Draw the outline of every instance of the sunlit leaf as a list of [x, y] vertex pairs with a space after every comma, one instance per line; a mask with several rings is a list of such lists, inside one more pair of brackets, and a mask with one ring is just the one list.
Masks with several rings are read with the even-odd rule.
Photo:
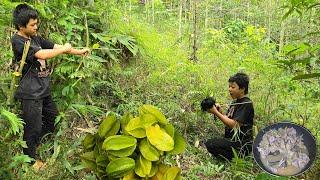
[[138, 117], [134, 117], [136, 118], [131, 119], [127, 125], [126, 127], [126, 131], [131, 135], [137, 138], [142, 138], [146, 137], [146, 132], [142, 124], [141, 123], [140, 118]]
[[146, 134], [149, 141], [149, 142], [159, 150], [164, 151], [171, 151], [174, 147], [174, 141], [171, 136], [167, 134], [164, 130], [161, 130], [159, 125], [156, 124], [155, 126], [152, 126], [146, 129]]
[[115, 159], [109, 163], [106, 169], [107, 174], [112, 177], [117, 178], [119, 178], [128, 174], [135, 168], [135, 162], [132, 158], [128, 158], [127, 157], [123, 158], [119, 158]]

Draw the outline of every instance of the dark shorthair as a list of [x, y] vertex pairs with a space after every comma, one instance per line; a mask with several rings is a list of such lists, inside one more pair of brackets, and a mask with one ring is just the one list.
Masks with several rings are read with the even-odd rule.
[[38, 19], [38, 12], [34, 9], [28, 5], [26, 4], [21, 4], [17, 6], [13, 12], [13, 24], [14, 24], [16, 29], [19, 30], [19, 27], [26, 27], [30, 19]]
[[229, 79], [229, 83], [233, 83], [232, 82], [236, 83], [239, 87], [241, 89], [245, 88], [243, 89], [245, 89], [244, 92], [246, 94], [248, 94], [249, 78], [247, 74], [243, 73], [236, 73], [236, 74], [230, 77]]
[[202, 101], [201, 104], [201, 109], [202, 111], [206, 111], [210, 109], [214, 106], [215, 106], [215, 99], [212, 97], [208, 97]]

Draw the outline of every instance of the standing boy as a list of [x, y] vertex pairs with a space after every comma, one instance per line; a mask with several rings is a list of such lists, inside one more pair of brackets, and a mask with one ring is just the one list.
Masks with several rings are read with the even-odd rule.
[[204, 110], [208, 112], [213, 114], [217, 117], [224, 123], [225, 127], [225, 134], [224, 138], [216, 138], [208, 140], [205, 144], [207, 149], [212, 155], [217, 157], [221, 156], [229, 160], [233, 159], [233, 153], [232, 148], [242, 155], [247, 155], [251, 152], [252, 148], [253, 134], [253, 126], [254, 110], [252, 102], [248, 96], [247, 98], [249, 83], [249, 78], [246, 74], [242, 73], [237, 73], [229, 78], [229, 91], [230, 95], [234, 101], [231, 104], [225, 116], [220, 110], [221, 108], [217, 105], [213, 105], [209, 108]]
[[[26, 4], [20, 4], [15, 9], [13, 13], [13, 22], [17, 31], [11, 39], [14, 55], [14, 62], [18, 64], [22, 57], [26, 41], [30, 41], [30, 47], [28, 51], [22, 73], [20, 85], [15, 93], [15, 97], [21, 101], [22, 109], [22, 117], [25, 123], [24, 128], [24, 134], [23, 138], [26, 142], [28, 147], [24, 149], [24, 154], [28, 155], [32, 158], [36, 159], [36, 147], [39, 145], [41, 137], [47, 133], [52, 133], [54, 130], [54, 122], [58, 112], [55, 104], [52, 99], [49, 84], [49, 75], [50, 71], [46, 65], [46, 60], [57, 56], [63, 54], [85, 55], [90, 51], [87, 49], [83, 49], [79, 50], [73, 49], [69, 43], [62, 45], [55, 44], [43, 38], [37, 34], [39, 19], [37, 11]], [[43, 162], [37, 160], [35, 165], [39, 166]]]

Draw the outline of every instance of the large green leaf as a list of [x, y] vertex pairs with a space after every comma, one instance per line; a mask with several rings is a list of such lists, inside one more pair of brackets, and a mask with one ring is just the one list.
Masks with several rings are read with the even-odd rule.
[[149, 141], [149, 142], [159, 150], [164, 151], [171, 151], [174, 147], [174, 142], [173, 138], [169, 135], [163, 130], [161, 130], [160, 126], [156, 124], [155, 126], [152, 126], [146, 129], [146, 134]]
[[95, 143], [95, 136], [91, 134], [87, 134], [82, 143], [85, 149], [90, 149], [94, 147]]
[[146, 159], [142, 156], [141, 155], [137, 158], [136, 163], [135, 172], [138, 176], [143, 177], [148, 177], [151, 171], [152, 166], [152, 162]]
[[101, 154], [96, 157], [96, 162], [97, 166], [104, 167], [104, 169], [105, 171], [105, 167], [108, 165], [109, 161], [109, 160], [106, 154]]
[[119, 150], [110, 150], [107, 152], [114, 156], [119, 157], [127, 157], [131, 155], [132, 155], [136, 148], [136, 145], [133, 146]]
[[123, 134], [128, 135], [130, 134], [126, 131], [126, 127], [130, 120], [133, 119], [133, 115], [132, 117], [131, 113], [125, 113], [122, 117], [120, 121], [121, 123], [121, 129], [123, 133]]
[[173, 138], [174, 138], [175, 132], [174, 126], [172, 124], [168, 123], [165, 127], [164, 125], [164, 130]]
[[113, 125], [114, 127], [117, 123], [115, 122], [117, 122], [116, 115], [112, 113], [110, 113], [102, 122], [99, 127], [98, 132], [98, 133], [101, 138], [105, 138], [105, 137], [109, 131], [113, 129], [114, 132]]
[[92, 152], [87, 152], [81, 155], [80, 157], [83, 165], [88, 168], [91, 169], [96, 169], [96, 163], [94, 151], [90, 151]]
[[141, 123], [140, 118], [138, 117], [134, 117], [136, 118], [131, 119], [127, 125], [126, 127], [126, 131], [131, 135], [137, 138], [142, 138], [146, 137], [146, 132], [142, 124]]
[[184, 152], [185, 151], [186, 143], [183, 136], [180, 133], [176, 132], [175, 131], [174, 140], [174, 149], [168, 152], [168, 154], [179, 154]]
[[143, 139], [140, 143], [139, 145], [139, 149], [141, 153], [144, 158], [150, 161], [155, 161], [159, 160], [160, 154], [157, 149], [150, 144], [147, 139]]
[[115, 136], [111, 136], [104, 140], [102, 147], [103, 149], [108, 150], [119, 150], [134, 146], [136, 146], [137, 141], [136, 138], [132, 137], [133, 136], [119, 135], [113, 135]]
[[158, 122], [155, 116], [151, 114], [141, 114], [140, 117], [141, 124], [145, 127], [143, 128], [147, 128]]
[[111, 129], [106, 133], [105, 138], [107, 138], [107, 137], [115, 135], [119, 132], [120, 128], [120, 121], [117, 120], [113, 125]]
[[169, 122], [168, 121], [165, 117], [161, 112], [161, 111], [154, 106], [150, 105], [143, 105], [141, 108], [140, 112], [149, 113], [155, 116], [156, 117], [160, 124], [165, 125]]
[[106, 166], [106, 171], [108, 175], [115, 178], [119, 178], [125, 176], [125, 175], [130, 173], [135, 167], [135, 162], [132, 158], [128, 158], [126, 157], [124, 158], [119, 158], [115, 159], [109, 163], [107, 167]]
[[180, 168], [178, 167], [172, 167], [168, 169], [163, 176], [163, 178], [161, 179], [166, 180], [174, 180], [182, 178], [180, 176]]

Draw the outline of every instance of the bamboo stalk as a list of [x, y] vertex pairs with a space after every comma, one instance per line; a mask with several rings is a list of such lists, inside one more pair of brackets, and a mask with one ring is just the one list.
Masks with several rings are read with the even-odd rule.
[[23, 67], [24, 67], [27, 56], [29, 49], [31, 41], [32, 40], [27, 40], [24, 45], [24, 47], [22, 57], [20, 61], [20, 65], [18, 70], [12, 73], [12, 80], [10, 86], [10, 88], [7, 100], [7, 105], [13, 105], [14, 101], [14, 94], [16, 89], [18, 85], [17, 84], [18, 80], [17, 82], [18, 77], [22, 76]]

